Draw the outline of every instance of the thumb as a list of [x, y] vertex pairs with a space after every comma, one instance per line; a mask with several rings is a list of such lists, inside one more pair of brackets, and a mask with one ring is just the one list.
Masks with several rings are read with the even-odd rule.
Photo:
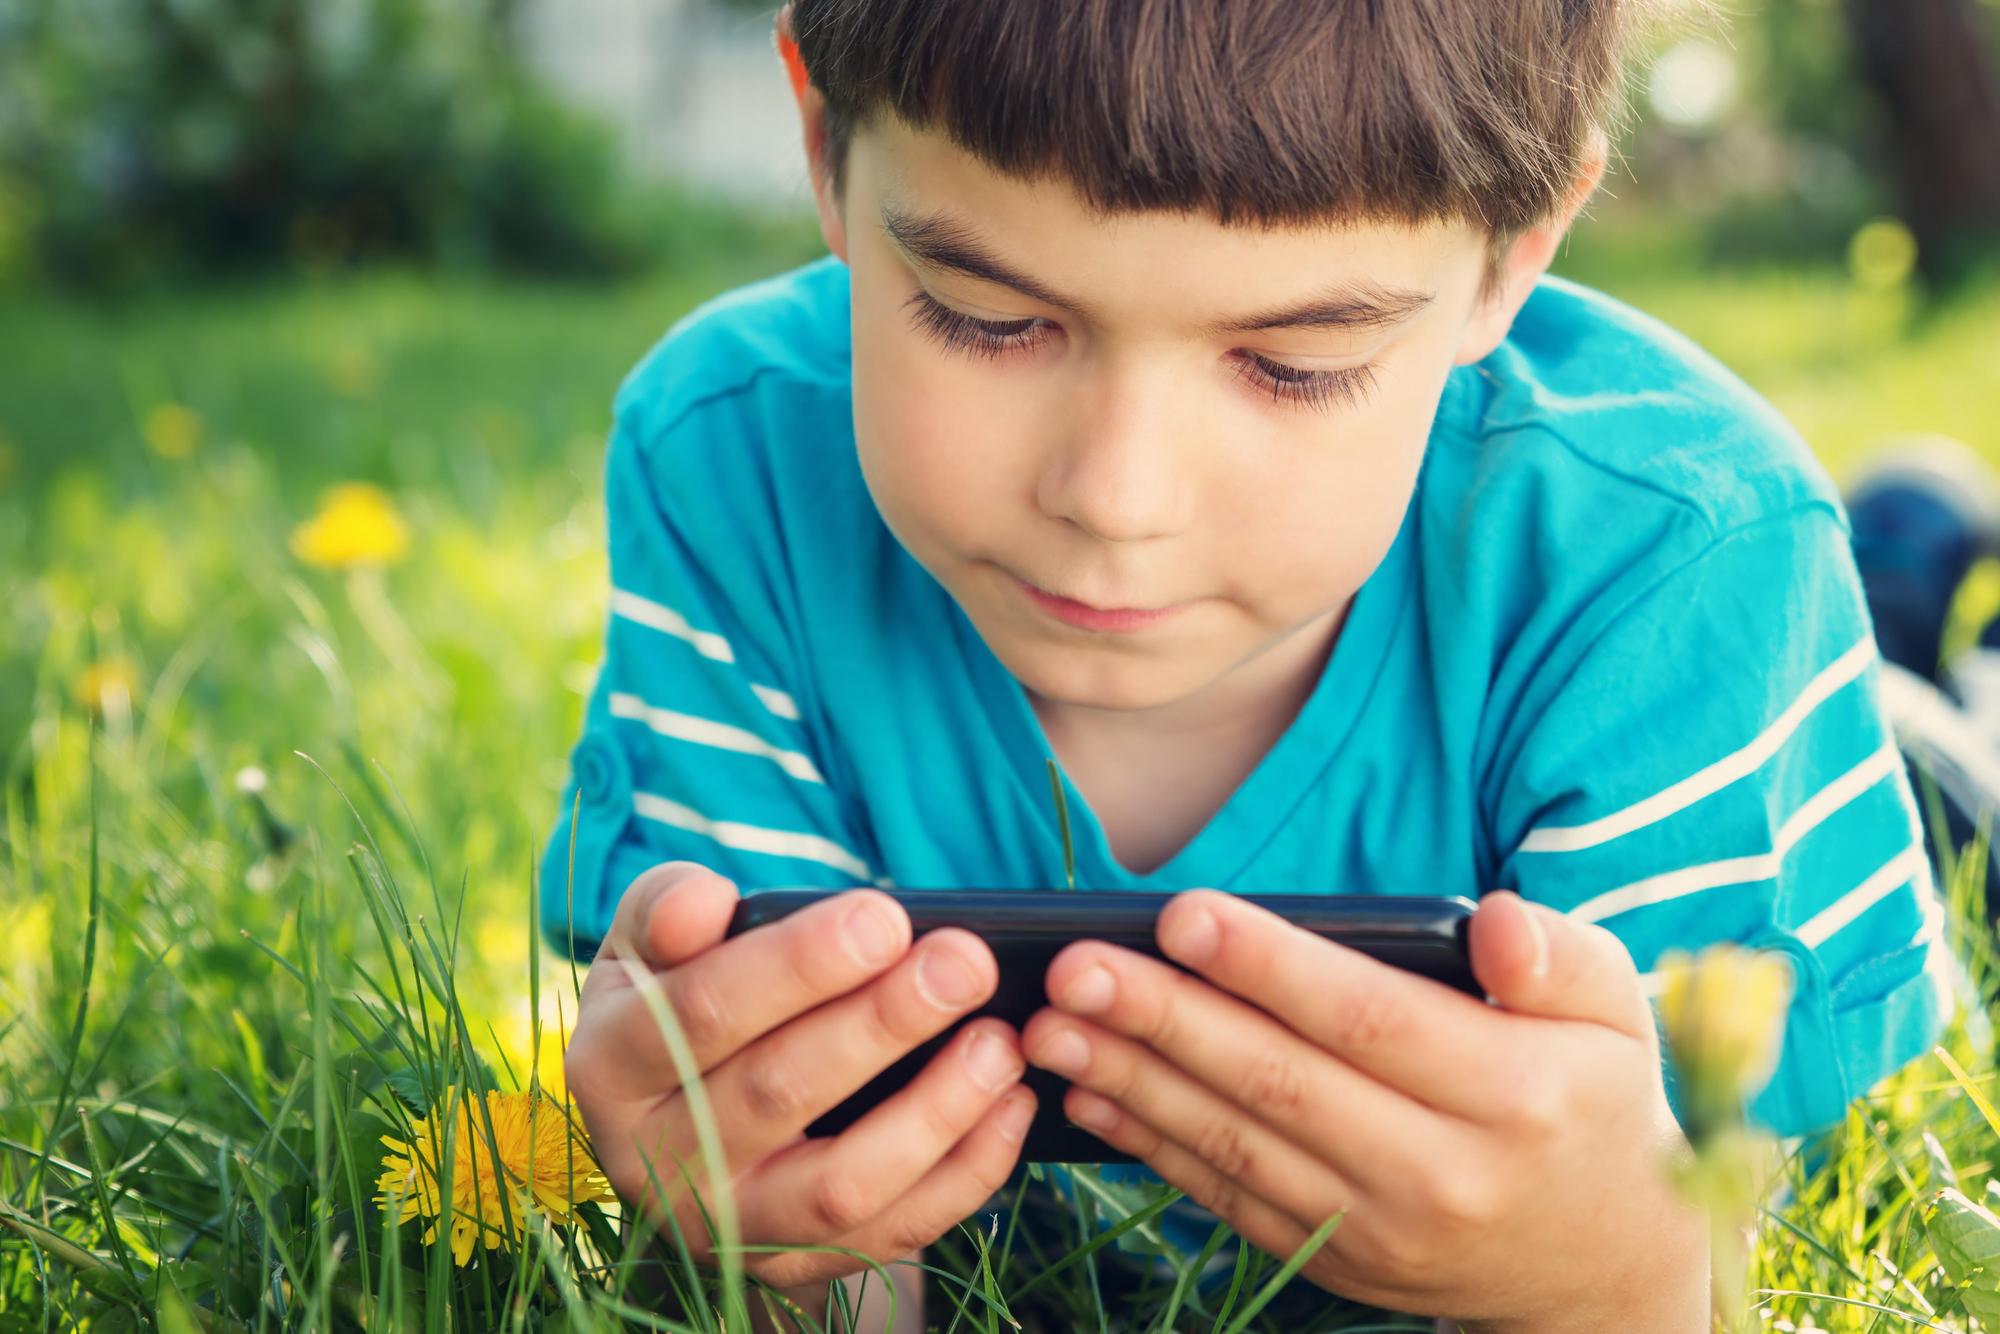
[[1629, 953], [1618, 937], [1596, 924], [1582, 923], [1507, 889], [1484, 894], [1469, 926], [1469, 944], [1474, 975], [1496, 1005], [1513, 1012], [1547, 1018], [1600, 1023], [1644, 1041], [1656, 1036], [1650, 1008]]
[[722, 941], [739, 896], [734, 883], [695, 862], [675, 861], [655, 865], [633, 879], [615, 908], [614, 920], [601, 953], [630, 958], [655, 970], [674, 967]]

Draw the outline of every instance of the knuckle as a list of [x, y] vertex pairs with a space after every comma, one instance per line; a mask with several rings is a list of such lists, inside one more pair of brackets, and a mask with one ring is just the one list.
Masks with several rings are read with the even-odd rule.
[[1394, 995], [1387, 991], [1363, 990], [1354, 996], [1335, 1022], [1338, 1039], [1347, 1049], [1360, 1051], [1379, 1050], [1394, 1037], [1396, 1029], [1396, 1007]]
[[887, 1231], [885, 1252], [895, 1257], [920, 1250], [938, 1239], [949, 1224], [944, 1227], [933, 1227], [917, 1219], [907, 1218], [899, 1220]]
[[763, 1056], [751, 1062], [745, 1072], [743, 1084], [744, 1098], [753, 1116], [764, 1121], [789, 1122], [801, 1115], [805, 1108], [804, 1094], [796, 1078], [783, 1061], [774, 1056]]
[[1467, 1230], [1483, 1229], [1498, 1221], [1492, 1191], [1486, 1178], [1477, 1172], [1434, 1170], [1425, 1173], [1420, 1185], [1421, 1197], [1434, 1218], [1452, 1228]]
[[1540, 1075], [1529, 1074], [1519, 1079], [1506, 1101], [1506, 1117], [1516, 1130], [1539, 1140], [1551, 1138], [1569, 1120], [1565, 1090], [1556, 1080]]
[[1244, 1180], [1253, 1164], [1253, 1154], [1248, 1142], [1242, 1120], [1228, 1115], [1213, 1116], [1197, 1137], [1195, 1152], [1224, 1180], [1233, 1183]]
[[670, 975], [666, 993], [671, 1010], [681, 1027], [690, 1047], [699, 1052], [710, 1051], [722, 1042], [727, 1030], [727, 1019], [713, 980], [698, 971], [680, 970]]
[[787, 1289], [801, 1286], [816, 1275], [810, 1256], [797, 1252], [785, 1252], [755, 1260], [745, 1259], [745, 1271], [774, 1288]]
[[962, 1111], [962, 1098], [940, 1094], [922, 1097], [919, 1102], [927, 1143], [940, 1153], [954, 1144], [963, 1136], [967, 1127]]
[[905, 972], [903, 986], [891, 985], [886, 978], [872, 984], [867, 991], [868, 1003], [862, 1012], [867, 1042], [879, 1051], [899, 1053], [905, 1052], [937, 1025], [930, 1019], [935, 1012], [914, 993], [914, 983]]
[[1398, 1285], [1416, 1281], [1431, 1270], [1433, 1255], [1420, 1227], [1386, 1226], [1374, 1229], [1361, 1238], [1350, 1238], [1349, 1245], [1356, 1251], [1356, 1260], [1384, 1285]]
[[1242, 1197], [1242, 1190], [1235, 1180], [1214, 1172], [1205, 1172], [1198, 1189], [1189, 1192], [1201, 1206], [1219, 1217], [1226, 1219], [1234, 1217]]
[[1182, 1013], [1184, 1004], [1192, 1001], [1195, 980], [1177, 973], [1171, 979], [1171, 984], [1158, 993], [1152, 1002], [1153, 1012], [1145, 1017], [1142, 1028], [1149, 1043], [1164, 1048], [1177, 1046], [1179, 1029], [1178, 1016]]
[[981, 1155], [969, 1174], [978, 1189], [980, 1206], [989, 1203], [1004, 1190], [1011, 1177], [1013, 1165], [1017, 1157], [1017, 1152], [994, 1136], [989, 1141], [989, 1151]]
[[1296, 1065], [1283, 1050], [1269, 1049], [1258, 1052], [1245, 1076], [1243, 1086], [1245, 1104], [1268, 1119], [1287, 1121], [1296, 1117], [1303, 1109], [1304, 1095], [1302, 1078]]
[[839, 1236], [867, 1221], [876, 1211], [869, 1191], [854, 1177], [843, 1171], [829, 1170], [820, 1175], [809, 1192], [808, 1203], [811, 1219], [825, 1234]]

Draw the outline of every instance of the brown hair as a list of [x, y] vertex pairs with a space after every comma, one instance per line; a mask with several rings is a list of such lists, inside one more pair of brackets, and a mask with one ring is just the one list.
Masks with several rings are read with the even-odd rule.
[[1223, 223], [1304, 224], [1326, 220], [1471, 221], [1491, 234], [1488, 282], [1507, 243], [1563, 206], [1594, 139], [1625, 111], [1620, 75], [1631, 10], [1649, 0], [793, 0], [793, 29], [808, 76], [826, 99], [831, 183], [840, 192], [851, 134], [883, 107], [916, 129], [938, 128], [987, 165], [1020, 177], [1061, 177], [1100, 211], [1206, 210]]

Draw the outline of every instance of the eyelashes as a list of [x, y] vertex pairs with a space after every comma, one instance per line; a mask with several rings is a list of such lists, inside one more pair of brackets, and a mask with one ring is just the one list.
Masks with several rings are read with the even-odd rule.
[[920, 290], [906, 303], [914, 307], [913, 322], [919, 330], [949, 350], [965, 352], [989, 358], [1033, 346], [1044, 340], [1047, 328], [1040, 320], [1032, 318], [1002, 322], [980, 320], [951, 309]]
[[1373, 365], [1327, 370], [1305, 370], [1269, 360], [1256, 353], [1244, 352], [1239, 355], [1237, 375], [1261, 389], [1268, 389], [1274, 401], [1292, 400], [1317, 408], [1325, 408], [1336, 402], [1351, 403], [1365, 396], [1377, 380]]
[[[947, 307], [920, 289], [905, 304], [912, 308], [911, 321], [916, 330], [948, 350], [988, 359], [1040, 346], [1056, 328], [1038, 317], [999, 322], [978, 319]], [[1327, 370], [1307, 370], [1271, 360], [1255, 352], [1236, 351], [1237, 375], [1261, 393], [1268, 392], [1274, 402], [1288, 402], [1319, 409], [1364, 398], [1377, 381], [1373, 365]]]

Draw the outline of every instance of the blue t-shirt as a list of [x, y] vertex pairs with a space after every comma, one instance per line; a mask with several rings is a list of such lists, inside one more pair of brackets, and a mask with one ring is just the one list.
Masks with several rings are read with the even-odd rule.
[[[1837, 490], [1795, 431], [1751, 389], [1687, 339], [1603, 293], [1548, 275], [1492, 355], [1450, 372], [1398, 537], [1363, 587], [1304, 708], [1221, 809], [1167, 863], [1142, 876], [1119, 864], [1083, 796], [1068, 787], [1078, 892], [1187, 889], [1467, 895], [1507, 887], [1615, 932], [1649, 981], [1662, 951], [1731, 940], [1786, 953], [1798, 979], [1779, 1066], [1751, 1114], [1777, 1133], [1798, 1134], [1838, 1121], [1850, 1100], [1929, 1047], [1953, 1007], [1939, 912], [1910, 786], [1878, 702], [1879, 660]], [[633, 877], [667, 859], [700, 862], [749, 891], [778, 886], [1061, 887], [1064, 863], [1045, 762], [1054, 753], [1026, 696], [946, 590], [904, 550], [876, 512], [857, 461], [852, 418], [848, 269], [831, 256], [716, 298], [681, 320], [630, 374], [617, 397], [606, 475], [611, 592], [605, 649], [542, 868], [542, 923], [559, 949], [574, 939], [587, 956]]]

